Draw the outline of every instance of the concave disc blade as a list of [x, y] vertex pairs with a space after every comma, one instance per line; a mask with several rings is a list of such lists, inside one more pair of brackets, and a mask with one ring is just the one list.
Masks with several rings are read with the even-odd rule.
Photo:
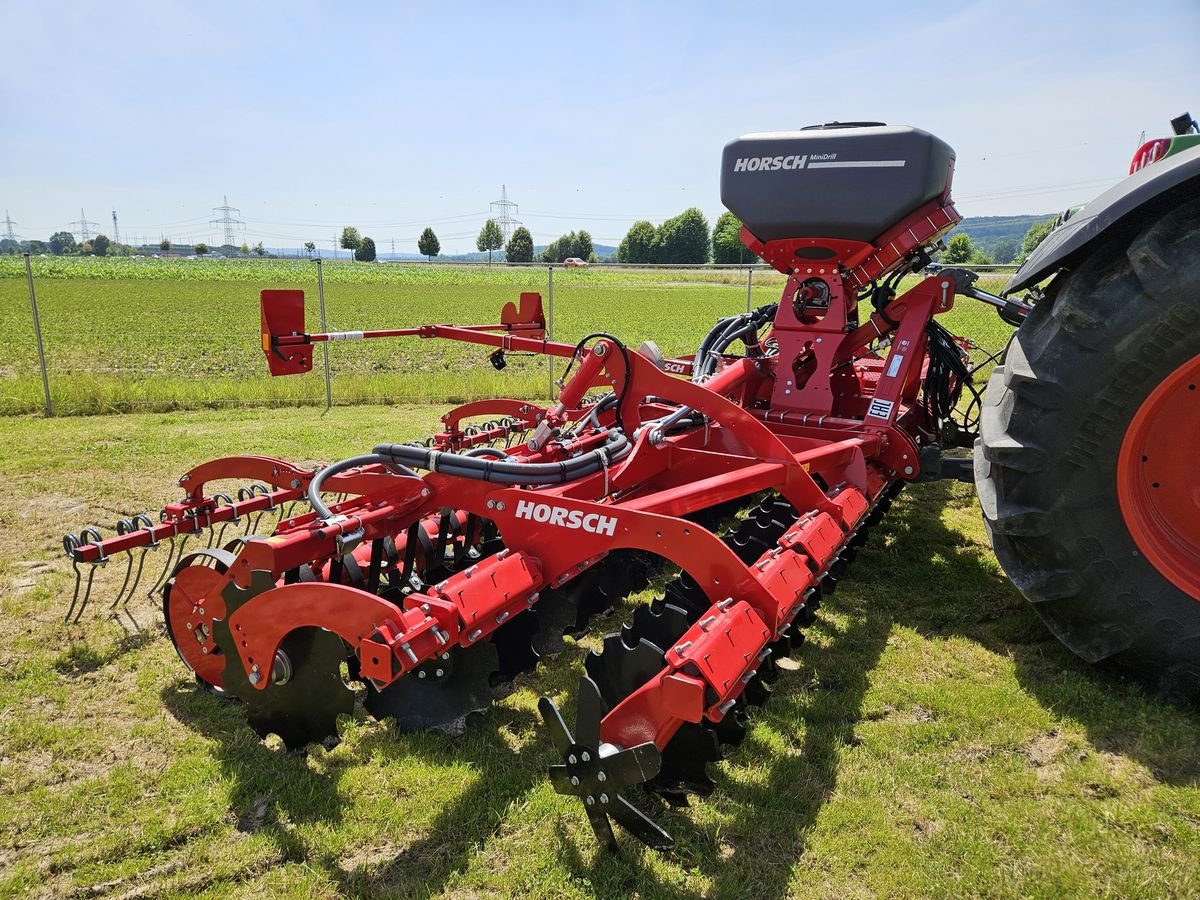
[[589, 676], [596, 684], [602, 697], [610, 709], [614, 708], [623, 700], [661, 671], [665, 664], [663, 651], [645, 639], [640, 639], [634, 647], [627, 647], [619, 634], [612, 634], [605, 637], [602, 652], [589, 654], [585, 660], [585, 668]]
[[695, 723], [684, 723], [676, 733], [661, 753], [662, 760], [659, 775], [646, 785], [647, 790], [668, 795], [680, 791], [685, 791], [703, 796], [710, 795], [716, 784], [707, 773], [706, 764], [722, 760], [717, 735], [711, 730]]
[[643, 638], [658, 647], [665, 649], [674, 646], [690, 625], [687, 613], [679, 607], [666, 603], [656, 606], [644, 605], [637, 608], [634, 613], [633, 622], [622, 627], [621, 637], [626, 646], [633, 646], [638, 640]]
[[532, 648], [539, 658], [558, 656], [567, 648], [563, 636], [573, 628], [577, 620], [577, 609], [564, 592], [557, 589], [547, 588], [541, 592], [541, 596], [532, 608], [531, 613], [537, 618], [538, 628], [531, 641]]
[[[276, 733], [290, 749], [299, 749], [313, 742], [325, 742], [337, 738], [337, 716], [353, 712], [354, 695], [343, 679], [341, 668], [350, 650], [338, 635], [321, 628], [303, 627], [290, 632], [281, 642], [278, 653], [282, 653], [290, 665], [290, 672], [283, 683], [270, 683], [261, 690], [250, 684], [235, 651], [229, 658], [223, 675], [225, 686], [245, 702], [248, 722], [261, 737]], [[228, 640], [228, 629], [222, 621], [218, 633]]]
[[460, 735], [465, 729], [467, 717], [473, 713], [484, 713], [493, 703], [491, 680], [499, 665], [497, 649], [490, 643], [483, 642], [470, 647], [452, 649], [445, 660], [439, 657], [408, 673], [381, 690], [368, 683], [364, 706], [376, 719], [395, 718], [398, 731], [438, 730]]
[[533, 644], [540, 630], [540, 621], [533, 611], [525, 611], [507, 621], [492, 634], [490, 641], [497, 650], [498, 662], [496, 680], [503, 683], [510, 682], [519, 675], [534, 670], [540, 657]]

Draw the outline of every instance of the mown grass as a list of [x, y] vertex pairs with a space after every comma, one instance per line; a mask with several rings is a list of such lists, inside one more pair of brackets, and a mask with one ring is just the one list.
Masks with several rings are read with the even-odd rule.
[[[254, 261], [112, 260], [49, 258], [36, 260], [35, 274], [52, 398], [58, 415], [253, 405], [274, 406], [324, 403], [325, 391], [320, 353], [312, 374], [271, 379], [260, 349], [258, 291], [263, 288], [306, 289], [309, 330], [320, 331], [314, 265], [306, 262]], [[745, 273], [716, 270], [556, 270], [554, 277], [554, 337], [573, 341], [596, 329], [611, 331], [632, 345], [653, 338], [668, 355], [690, 353], [717, 318], [746, 309]], [[524, 290], [541, 292], [548, 303], [547, 276], [543, 269], [353, 264], [327, 265], [326, 290], [328, 324], [337, 331], [442, 323], [467, 324], [497, 322], [500, 308]], [[334, 344], [330, 349], [334, 403], [458, 402], [501, 394], [524, 398], [547, 398], [550, 382], [547, 360], [509, 354], [509, 367], [498, 377], [489, 364], [487, 348], [412, 338]], [[42, 410], [43, 398], [26, 283], [13, 262], [0, 259], [0, 415]], [[1008, 329], [987, 308], [962, 299], [946, 323], [992, 347], [1001, 346]], [[778, 300], [782, 276], [756, 271], [752, 301], [755, 306]]]
[[1053, 640], [1001, 574], [985, 542], [970, 487], [920, 484], [906, 491], [873, 535], [740, 748], [714, 769], [718, 791], [684, 811], [650, 807], [679, 842], [675, 851], [658, 854], [627, 840], [619, 857], [597, 850], [579, 806], [551, 791], [543, 773], [554, 755], [535, 714], [538, 695], [570, 700], [591, 638], [541, 666], [461, 738], [396, 734], [360, 714], [343, 721], [340, 745], [293, 755], [252, 735], [238, 709], [196, 691], [157, 625], [132, 638], [104, 619], [62, 626], [71, 570], [58, 557], [57, 535], [90, 519], [106, 523], [172, 499], [177, 474], [200, 460], [233, 452], [268, 452], [303, 461], [342, 458], [383, 438], [402, 440], [431, 432], [442, 408], [373, 406], [359, 408], [201, 411], [73, 419], [9, 418], [1, 452], [0, 647], [0, 894], [11, 896], [477, 896], [652, 897], [1055, 896], [1190, 897], [1200, 890], [1200, 712], [1161, 703], [1137, 685], [1077, 661]]

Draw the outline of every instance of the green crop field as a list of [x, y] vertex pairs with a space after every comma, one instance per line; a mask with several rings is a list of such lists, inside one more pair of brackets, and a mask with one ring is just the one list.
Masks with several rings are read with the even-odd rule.
[[[0, 786], [0, 896], [23, 897], [695, 897], [1196, 897], [1200, 887], [1200, 715], [1159, 701], [1134, 684], [1072, 658], [1048, 633], [1000, 572], [986, 542], [971, 488], [955, 484], [914, 485], [902, 495], [823, 608], [806, 646], [774, 685], [774, 698], [754, 719], [747, 741], [712, 769], [718, 790], [684, 811], [651, 804], [652, 814], [678, 838], [675, 851], [659, 854], [624, 838], [619, 857], [597, 850], [579, 803], [553, 793], [545, 775], [555, 754], [535, 711], [539, 695], [565, 700], [568, 720], [584, 653], [631, 613], [628, 602], [589, 637], [543, 664], [458, 739], [436, 734], [398, 735], [359, 712], [342, 720], [339, 746], [288, 754], [275, 739], [260, 743], [237, 708], [196, 690], [143, 598], [134, 608], [149, 630], [132, 636], [100, 616], [62, 625], [73, 577], [57, 546], [62, 531], [157, 507], [175, 496], [178, 473], [199, 461], [233, 452], [263, 452], [303, 461], [327, 461], [360, 452], [382, 437], [405, 440], [432, 431], [441, 407], [375, 405], [332, 409], [224, 409], [74, 418], [8, 417], [0, 457]], [[101, 613], [122, 572], [110, 564], [96, 602]]]
[[[264, 288], [301, 288], [308, 293], [308, 329], [319, 330], [315, 264], [302, 260], [167, 260], [46, 257], [32, 261], [52, 392], [57, 415], [244, 405], [288, 405], [324, 403], [322, 367], [307, 375], [271, 379], [259, 343], [258, 292]], [[746, 309], [746, 273], [740, 270], [556, 270], [554, 274], [554, 336], [572, 341], [601, 328], [634, 345], [650, 338], [669, 354], [690, 353], [716, 318]], [[548, 301], [546, 269], [526, 268], [333, 263], [325, 266], [327, 318], [331, 330], [356, 330], [433, 323], [472, 324], [498, 321], [500, 307], [523, 291], [540, 291]], [[491, 369], [486, 348], [412, 338], [335, 344], [330, 348], [334, 403], [457, 402], [491, 396], [546, 398], [549, 388], [547, 360], [511, 355], [503, 374]], [[36, 411], [42, 408], [42, 393], [23, 259], [0, 257], [0, 415]], [[962, 299], [945, 323], [994, 349], [1002, 345], [1009, 330], [989, 309]], [[754, 272], [753, 304], [777, 300], [784, 279], [773, 272]]]

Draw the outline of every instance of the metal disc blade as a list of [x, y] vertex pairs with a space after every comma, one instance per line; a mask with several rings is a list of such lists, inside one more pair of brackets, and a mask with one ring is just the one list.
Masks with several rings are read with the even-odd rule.
[[771, 695], [770, 689], [763, 680], [756, 675], [747, 684], [741, 696], [744, 701], [749, 705], [760, 706], [764, 705], [769, 699]]
[[226, 688], [231, 690], [245, 703], [249, 725], [260, 735], [277, 734], [290, 749], [299, 749], [312, 742], [321, 742], [337, 738], [337, 716], [353, 712], [354, 695], [342, 677], [341, 667], [350, 650], [338, 635], [323, 629], [307, 627], [294, 630], [285, 637], [278, 648], [290, 665], [290, 675], [284, 683], [272, 683], [260, 690], [250, 684], [236, 653], [227, 663], [223, 677]]
[[[774, 683], [779, 677], [780, 671], [775, 660], [774, 652], [772, 651], [760, 664], [756, 674], [765, 682], [769, 684]], [[776, 646], [772, 643], [771, 647]]]
[[656, 792], [670, 793], [683, 790], [703, 796], [710, 794], [716, 785], [705, 770], [707, 763], [723, 760], [717, 736], [712, 730], [693, 723], [685, 723], [675, 734], [662, 752], [662, 762], [659, 775], [647, 784], [647, 789]]
[[493, 633], [490, 640], [497, 650], [498, 662], [497, 673], [494, 680], [498, 683], [512, 682], [518, 675], [531, 671], [536, 667], [539, 656], [533, 645], [540, 626], [539, 620], [532, 612], [526, 611], [508, 620]]
[[[469, 715], [486, 711], [492, 704], [491, 676], [498, 670], [498, 650], [490, 643], [484, 642], [474, 646], [450, 650], [448, 659], [438, 658], [405, 675], [380, 691], [369, 684], [364, 704], [370, 714], [377, 719], [395, 718], [398, 730], [404, 732], [433, 729], [461, 735]], [[423, 670], [426, 678], [418, 677]]]
[[757, 534], [742, 534], [738, 533], [728, 543], [729, 547], [744, 564], [749, 565], [755, 562], [766, 552], [771, 549], [771, 544], [761, 539]]
[[577, 620], [577, 609], [560, 590], [552, 589], [545, 589], [532, 609], [532, 614], [538, 619], [538, 631], [533, 635], [531, 646], [539, 658], [557, 656], [567, 648], [563, 637]]
[[659, 648], [667, 648], [673, 646], [689, 627], [690, 623], [686, 610], [668, 603], [664, 603], [656, 607], [643, 605], [637, 608], [634, 613], [633, 622], [622, 627], [621, 636], [624, 643], [628, 646], [634, 645], [639, 638], [644, 638]]
[[767, 661], [772, 662], [775, 670], [775, 677], [779, 676], [779, 668], [775, 660], [790, 657], [797, 645], [793, 644], [793, 634], [799, 630], [794, 624], [788, 626], [777, 640], [768, 646], [771, 651]]
[[747, 733], [744, 710], [742, 705], [738, 704], [731, 708], [719, 722], [705, 722], [704, 726], [715, 734], [720, 744], [737, 747], [741, 745], [745, 738]]
[[707, 596], [686, 573], [681, 573], [680, 577], [667, 584], [664, 593], [664, 598], [667, 603], [684, 610], [690, 622], [694, 622], [711, 604]]
[[590, 653], [585, 660], [585, 668], [589, 676], [596, 684], [602, 697], [610, 709], [614, 708], [623, 700], [661, 671], [664, 665], [664, 655], [662, 650], [645, 639], [640, 639], [634, 647], [626, 647], [619, 634], [612, 634], [605, 637], [601, 654]]

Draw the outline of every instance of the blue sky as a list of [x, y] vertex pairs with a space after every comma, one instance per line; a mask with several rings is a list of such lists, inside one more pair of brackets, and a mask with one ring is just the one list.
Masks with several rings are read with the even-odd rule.
[[116, 207], [125, 239], [219, 240], [208, 220], [224, 194], [243, 213], [246, 239], [280, 247], [311, 239], [326, 247], [341, 225], [355, 224], [384, 250], [410, 251], [426, 223], [440, 233], [444, 253], [469, 250], [503, 182], [538, 244], [582, 226], [600, 243], [617, 243], [635, 218], [663, 219], [695, 204], [713, 220], [721, 211], [718, 167], [722, 145], [743, 132], [790, 129], [827, 120], [873, 119], [925, 128], [957, 148], [955, 198], [967, 216], [1056, 211], [1094, 196], [1125, 173], [1140, 133], [1166, 134], [1169, 118], [1187, 110], [1200, 117], [1200, 1], [1144, 2], [777, 3], [405, 4], [95, 2], [0, 0], [0, 208], [9, 210], [21, 236], [43, 239], [86, 211], [107, 233]]

